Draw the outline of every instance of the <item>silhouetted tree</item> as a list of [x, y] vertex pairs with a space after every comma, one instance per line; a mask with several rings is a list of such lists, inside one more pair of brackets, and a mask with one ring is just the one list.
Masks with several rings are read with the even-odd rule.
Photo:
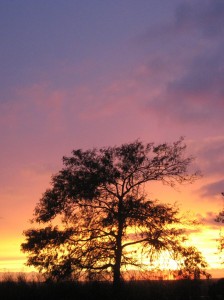
[[179, 256], [179, 260], [177, 256], [176, 259], [180, 262], [179, 271], [176, 272], [179, 278], [186, 279], [199, 279], [202, 277], [209, 278], [212, 276], [205, 270], [208, 266], [207, 262], [205, 260], [200, 251], [191, 245], [190, 247], [181, 247], [180, 251], [176, 254]]
[[[221, 253], [223, 251], [224, 247], [224, 237], [220, 232], [220, 236], [218, 240], [219, 246], [218, 244], [218, 249]], [[224, 222], [224, 209], [223, 207], [222, 212], [221, 210], [215, 219], [216, 222], [221, 223], [223, 224]], [[222, 193], [221, 193], [223, 197], [224, 195], [223, 191]]]
[[[137, 252], [141, 249], [142, 256], [146, 254], [152, 258], [154, 254], [165, 250], [173, 253], [180, 251], [183, 238], [183, 230], [174, 226], [181, 221], [178, 215], [178, 210], [174, 205], [162, 204], [148, 199], [144, 188], [146, 183], [153, 181], [159, 181], [172, 187], [177, 184], [192, 183], [198, 176], [198, 172], [188, 173], [188, 167], [193, 157], [184, 157], [185, 146], [182, 138], [171, 145], [165, 143], [156, 146], [152, 143], [144, 144], [140, 141], [113, 147], [87, 150], [74, 150], [71, 157], [63, 157], [64, 168], [52, 178], [52, 187], [45, 192], [36, 207], [34, 213], [34, 222], [48, 225], [37, 229], [33, 228], [24, 232], [26, 240], [22, 245], [22, 251], [29, 253], [27, 265], [33, 266], [54, 278], [66, 278], [71, 276], [77, 279], [84, 276], [89, 279], [113, 278], [114, 285], [120, 285], [122, 269], [128, 266], [142, 267], [141, 258]], [[58, 221], [57, 215], [62, 218], [56, 227], [52, 222]]]

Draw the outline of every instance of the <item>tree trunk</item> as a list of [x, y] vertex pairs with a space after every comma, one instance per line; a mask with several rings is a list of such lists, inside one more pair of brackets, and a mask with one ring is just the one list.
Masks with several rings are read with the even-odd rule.
[[124, 223], [123, 212], [123, 199], [121, 198], [119, 199], [118, 212], [118, 231], [116, 239], [115, 259], [114, 271], [113, 276], [113, 284], [115, 288], [119, 288], [121, 284], [121, 266], [122, 248], [122, 243], [123, 227]]
[[114, 287], [119, 287], [121, 283], [121, 270], [120, 272], [121, 266], [121, 257], [122, 255], [121, 244], [120, 242], [120, 247], [117, 247], [115, 255], [115, 263], [114, 267], [113, 282]]

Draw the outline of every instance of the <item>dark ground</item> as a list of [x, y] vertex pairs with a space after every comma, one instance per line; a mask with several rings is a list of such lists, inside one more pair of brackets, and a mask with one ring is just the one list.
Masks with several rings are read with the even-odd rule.
[[22, 280], [17, 282], [13, 281], [6, 281], [0, 282], [0, 299], [3, 300], [71, 300], [136, 300], [193, 300], [201, 299], [218, 300], [224, 299], [224, 279], [216, 281], [214, 280], [188, 281], [190, 280], [166, 281], [142, 281], [128, 282], [123, 284], [120, 290], [114, 290], [110, 283], [102, 283], [98, 282], [86, 283], [65, 282], [57, 283], [53, 283], [27, 282]]

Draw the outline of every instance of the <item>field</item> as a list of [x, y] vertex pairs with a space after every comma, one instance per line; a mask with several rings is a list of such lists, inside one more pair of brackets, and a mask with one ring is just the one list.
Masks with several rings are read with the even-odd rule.
[[0, 282], [0, 299], [3, 300], [71, 300], [102, 300], [100, 299], [109, 300], [174, 300], [188, 300], [209, 299], [213, 300], [224, 299], [224, 280], [217, 281], [213, 280], [205, 281], [207, 280], [195, 281], [184, 280], [174, 281], [136, 281], [124, 283], [119, 290], [114, 290], [110, 283], [94, 282], [88, 283], [66, 282], [57, 283], [53, 282], [43, 283], [45, 282], [28, 282], [21, 277], [16, 280], [4, 280]]

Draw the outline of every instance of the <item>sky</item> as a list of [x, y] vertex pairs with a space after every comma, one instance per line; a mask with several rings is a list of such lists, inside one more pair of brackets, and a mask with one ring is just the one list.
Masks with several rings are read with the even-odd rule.
[[[162, 189], [155, 186], [149, 187], [149, 196], [167, 203], [177, 201], [182, 211], [189, 211], [203, 223], [192, 232], [191, 240], [206, 257], [210, 269], [222, 268], [220, 255], [216, 254], [221, 226], [214, 222], [214, 218], [224, 205], [224, 198], [220, 195], [224, 190], [224, 1], [220, 0], [88, 0], [19, 0], [0, 0], [0, 142], [0, 271], [26, 271], [25, 263], [26, 257], [20, 250], [20, 245], [24, 240], [23, 231], [31, 227], [30, 223], [35, 205], [49, 186], [51, 178], [62, 166], [62, 155], [69, 155], [73, 149], [119, 145], [139, 139], [145, 142], [172, 143], [184, 135], [188, 154], [196, 157], [192, 166], [200, 169], [203, 175], [195, 184], [175, 190], [166, 187]], [[220, 269], [219, 276], [223, 276], [224, 272]]]

